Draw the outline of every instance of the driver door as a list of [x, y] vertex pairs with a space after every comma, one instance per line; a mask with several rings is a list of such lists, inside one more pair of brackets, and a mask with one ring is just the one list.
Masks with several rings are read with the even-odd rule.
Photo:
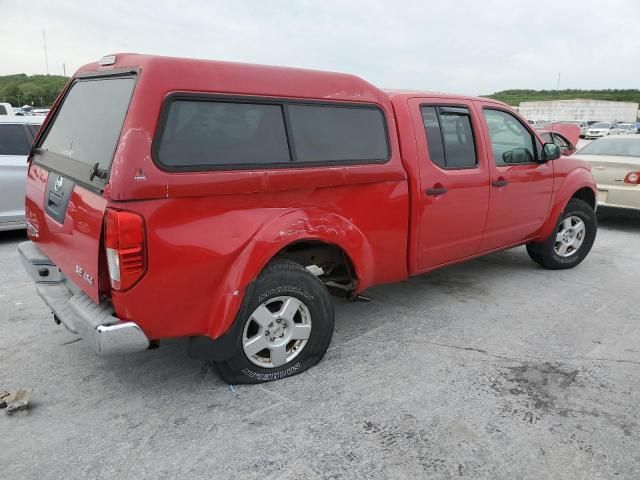
[[538, 159], [541, 153], [541, 143], [528, 125], [513, 113], [494, 104], [482, 104], [485, 134], [490, 140], [487, 145], [487, 154], [491, 170], [491, 183], [487, 223], [480, 251], [488, 251], [524, 242], [532, 237], [543, 224], [548, 214], [553, 188], [553, 162], [540, 163]]

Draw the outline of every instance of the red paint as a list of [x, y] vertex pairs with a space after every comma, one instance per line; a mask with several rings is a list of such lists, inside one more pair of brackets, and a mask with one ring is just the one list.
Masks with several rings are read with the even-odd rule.
[[[280, 249], [299, 240], [318, 240], [341, 247], [356, 268], [358, 292], [380, 283], [398, 281], [437, 267], [547, 236], [570, 197], [581, 187], [596, 189], [585, 162], [566, 158], [543, 164], [497, 167], [493, 159], [488, 132], [481, 110], [483, 105], [509, 109], [504, 104], [486, 99], [411, 92], [385, 92], [359, 78], [349, 75], [286, 68], [123, 54], [107, 69], [94, 63], [81, 68], [77, 74], [127, 68], [139, 69], [138, 81], [112, 164], [110, 182], [101, 197], [76, 185], [63, 226], [56, 223], [43, 210], [47, 172], [35, 164], [30, 165], [27, 193], [27, 217], [39, 231], [39, 238], [31, 238], [96, 302], [102, 294], [110, 296], [119, 318], [136, 322], [151, 339], [193, 335], [219, 336], [229, 329], [242, 301], [245, 289]], [[387, 117], [391, 155], [389, 163], [335, 167], [188, 173], [170, 173], [160, 170], [152, 160], [151, 147], [163, 99], [170, 93], [183, 91], [377, 104]], [[444, 172], [430, 163], [419, 108], [420, 103], [453, 103], [469, 107], [477, 145], [478, 168]], [[147, 271], [131, 289], [120, 292], [110, 290], [102, 237], [105, 208], [135, 212], [144, 218]], [[425, 197], [425, 190], [438, 185], [448, 188], [448, 193], [439, 197]], [[76, 264], [97, 280], [93, 286], [74, 275]], [[503, 177], [510, 182], [505, 188], [494, 188], [490, 183]]]
[[580, 136], [580, 129], [577, 125], [566, 123], [551, 123], [548, 128], [539, 130], [540, 133], [547, 132], [557, 132], [563, 136], [575, 147], [578, 143]]

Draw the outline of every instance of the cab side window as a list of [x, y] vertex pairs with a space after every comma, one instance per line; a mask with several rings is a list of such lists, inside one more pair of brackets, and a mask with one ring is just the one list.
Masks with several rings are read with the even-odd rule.
[[469, 110], [465, 107], [435, 106], [422, 106], [421, 111], [430, 159], [435, 164], [444, 169], [455, 169], [472, 168], [477, 166], [477, 159], [474, 138], [470, 118]]
[[506, 111], [484, 108], [483, 112], [489, 130], [495, 162], [499, 166], [534, 163], [536, 158], [536, 148], [533, 135], [516, 117]]

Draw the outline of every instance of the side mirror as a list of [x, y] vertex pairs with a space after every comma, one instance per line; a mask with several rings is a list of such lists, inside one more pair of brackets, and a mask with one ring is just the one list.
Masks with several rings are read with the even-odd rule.
[[541, 162], [545, 162], [553, 160], [560, 158], [561, 154], [560, 149], [555, 143], [545, 143], [543, 146]]

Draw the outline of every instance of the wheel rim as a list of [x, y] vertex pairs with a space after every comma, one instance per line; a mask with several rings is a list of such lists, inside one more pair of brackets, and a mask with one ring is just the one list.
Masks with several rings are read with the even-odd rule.
[[572, 216], [563, 220], [560, 224], [557, 231], [554, 250], [557, 255], [564, 258], [570, 257], [576, 254], [579, 250], [584, 242], [586, 231], [586, 227], [584, 221], [580, 218], [576, 216]]
[[277, 368], [291, 361], [299, 355], [307, 343], [311, 332], [311, 316], [307, 307], [302, 301], [295, 297], [287, 296], [280, 296], [268, 300], [256, 308], [249, 318], [244, 327], [242, 344], [245, 355], [252, 363], [263, 368]]

